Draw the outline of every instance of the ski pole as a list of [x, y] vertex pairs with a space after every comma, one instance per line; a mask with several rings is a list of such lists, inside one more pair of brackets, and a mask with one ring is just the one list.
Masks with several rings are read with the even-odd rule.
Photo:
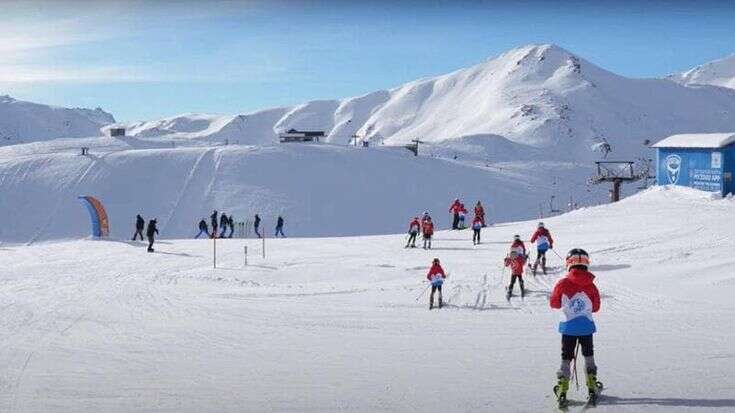
[[580, 346], [580, 342], [578, 341], [577, 341], [573, 360], [574, 368], [574, 374], [575, 384], [577, 391], [579, 390], [579, 386], [577, 368], [577, 361], [578, 351]]
[[425, 287], [421, 292], [421, 294], [417, 297], [415, 301], [418, 302], [420, 298], [424, 295], [431, 285], [431, 283], [427, 283], [426, 289]]
[[562, 262], [565, 262], [564, 258], [562, 258], [552, 247], [551, 250]]

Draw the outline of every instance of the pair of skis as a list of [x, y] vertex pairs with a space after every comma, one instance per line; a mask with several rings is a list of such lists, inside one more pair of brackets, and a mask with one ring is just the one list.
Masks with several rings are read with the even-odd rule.
[[[585, 410], [596, 407], [598, 403], [600, 394], [604, 387], [603, 383], [597, 380], [596, 384], [596, 388], [594, 392], [589, 392], [587, 401], [582, 408], [582, 410]], [[569, 400], [566, 396], [566, 392], [562, 394], [558, 393], [559, 385], [554, 385], [553, 392], [557, 399], [558, 407], [560, 411], [568, 411], [569, 405]]]

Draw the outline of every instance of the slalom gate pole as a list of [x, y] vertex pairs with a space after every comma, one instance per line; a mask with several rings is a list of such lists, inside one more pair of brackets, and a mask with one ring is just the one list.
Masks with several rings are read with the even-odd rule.
[[244, 248], [244, 267], [247, 267], [248, 263], [247, 259], [248, 249], [247, 245], [245, 245]]
[[415, 301], [418, 302], [420, 298], [424, 295], [431, 285], [431, 282], [428, 282], [426, 288], [423, 289], [421, 293], [416, 299]]
[[266, 247], [266, 232], [264, 229], [262, 236], [262, 258], [265, 259], [266, 255], [265, 249]]
[[217, 239], [216, 235], [212, 238], [213, 240], [213, 268], [216, 268], [216, 256], [217, 252], [216, 247], [216, 239]]

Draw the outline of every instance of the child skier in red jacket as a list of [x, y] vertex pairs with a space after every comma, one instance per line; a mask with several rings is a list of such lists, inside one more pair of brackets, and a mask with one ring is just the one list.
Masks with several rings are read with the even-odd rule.
[[519, 285], [522, 299], [525, 295], [524, 283], [522, 277], [524, 270], [526, 260], [524, 255], [519, 254], [516, 250], [511, 250], [511, 251], [504, 261], [504, 265], [511, 268], [511, 280], [507, 290], [506, 299], [510, 300], [516, 279], [518, 280]]
[[429, 309], [433, 309], [434, 301], [434, 294], [438, 289], [438, 307], [442, 308], [443, 304], [442, 297], [442, 284], [446, 278], [446, 274], [441, 266], [438, 258], [434, 258], [426, 278], [431, 284], [430, 302]]
[[434, 225], [430, 217], [426, 217], [428, 218], [422, 223], [423, 249], [431, 249], [431, 241], [434, 231]]
[[571, 249], [566, 258], [566, 265], [568, 269], [566, 276], [558, 281], [554, 288], [550, 297], [550, 306], [554, 309], [561, 309], [563, 317], [558, 329], [562, 336], [562, 359], [560, 368], [557, 373], [558, 383], [554, 388], [560, 407], [566, 406], [567, 402], [566, 395], [569, 385], [571, 373], [570, 364], [575, 356], [575, 347], [579, 344], [585, 360], [588, 394], [588, 403], [595, 405], [598, 392], [603, 386], [597, 380], [597, 369], [594, 358], [593, 347], [593, 334], [597, 331], [592, 314], [600, 310], [600, 296], [596, 287], [593, 283], [595, 276], [588, 271], [589, 259], [587, 252], [582, 249]]

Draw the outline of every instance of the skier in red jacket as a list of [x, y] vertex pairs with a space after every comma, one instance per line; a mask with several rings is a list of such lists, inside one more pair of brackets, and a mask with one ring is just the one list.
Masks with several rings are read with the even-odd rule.
[[476, 215], [474, 219], [472, 224], [473, 236], [473, 245], [477, 245], [480, 244], [480, 235], [482, 227], [482, 221], [480, 217]]
[[524, 256], [514, 250], [511, 251], [504, 261], [504, 265], [511, 268], [511, 280], [507, 290], [506, 297], [508, 301], [512, 297], [512, 293], [516, 280], [518, 280], [522, 299], [525, 295], [524, 283], [522, 277], [526, 261]]
[[547, 274], [546, 265], [546, 253], [549, 249], [553, 249], [553, 239], [549, 231], [545, 226], [543, 222], [539, 222], [537, 229], [532, 236], [530, 240], [531, 243], [536, 242], [537, 250], [537, 256], [532, 268], [533, 274], [535, 276], [539, 263], [541, 263], [543, 274]]
[[406, 244], [405, 248], [411, 247], [414, 248], [416, 247], [415, 242], [416, 242], [416, 238], [421, 228], [421, 224], [418, 217], [414, 217], [410, 223], [408, 232], [409, 236], [408, 241]]
[[484, 207], [482, 205], [480, 201], [477, 201], [477, 203], [474, 208], [474, 211], [475, 217], [479, 217], [481, 221], [482, 228], [486, 227]]
[[431, 249], [431, 241], [434, 231], [434, 224], [429, 216], [422, 224], [423, 248], [426, 249]]
[[463, 203], [460, 203], [459, 210], [459, 219], [458, 228], [460, 229], [464, 229], [466, 228], [465, 221], [467, 213], [467, 211]]
[[429, 270], [426, 277], [431, 284], [430, 302], [429, 309], [433, 309], [434, 299], [434, 294], [438, 289], [438, 307], [442, 308], [443, 304], [442, 297], [442, 284], [446, 278], [446, 274], [441, 266], [438, 258], [433, 258], [432, 265]]
[[595, 363], [593, 349], [593, 335], [596, 331], [596, 326], [593, 319], [593, 313], [598, 312], [600, 308], [600, 294], [593, 281], [595, 276], [587, 270], [590, 262], [587, 252], [582, 249], [574, 248], [567, 254], [566, 261], [568, 272], [565, 277], [559, 280], [555, 286], [550, 297], [550, 308], [562, 310], [563, 320], [559, 324], [558, 330], [562, 335], [561, 345], [562, 349], [561, 366], [557, 373], [558, 383], [554, 390], [561, 407], [566, 406], [566, 393], [568, 389], [571, 373], [570, 364], [575, 356], [575, 348], [579, 342], [584, 357], [588, 391], [588, 403], [595, 405], [598, 392], [603, 386], [597, 380], [597, 367]]
[[451, 206], [450, 205], [449, 211], [453, 216], [452, 227], [453, 231], [459, 228], [459, 220], [460, 206], [461, 204], [459, 198], [455, 199]]
[[511, 252], [514, 251], [525, 258], [527, 255], [525, 246], [519, 235], [514, 235], [514, 239], [510, 249]]

